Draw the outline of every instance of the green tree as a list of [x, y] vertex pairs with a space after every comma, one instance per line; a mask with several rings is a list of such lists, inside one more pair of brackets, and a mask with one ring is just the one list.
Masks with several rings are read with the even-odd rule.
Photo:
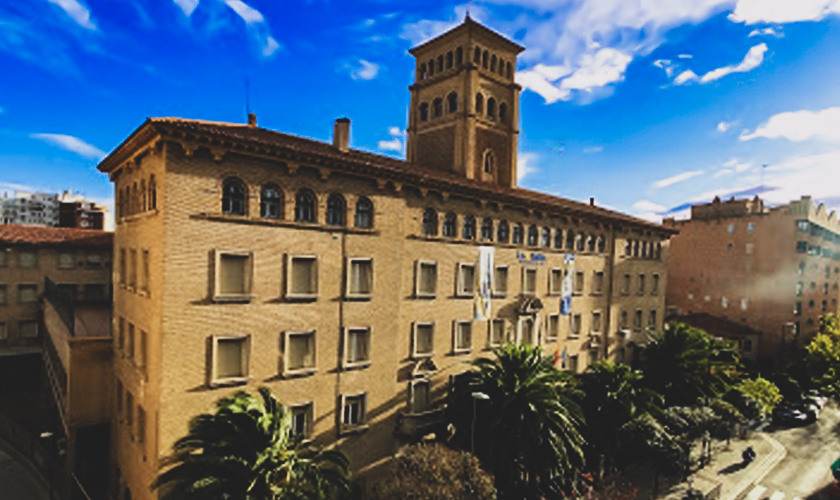
[[819, 332], [807, 346], [805, 356], [805, 367], [810, 377], [812, 386], [822, 391], [836, 396], [840, 394], [840, 316], [832, 314], [823, 318], [821, 324]]
[[762, 414], [766, 415], [770, 414], [777, 404], [782, 400], [782, 396], [778, 387], [771, 382], [761, 377], [753, 379], [745, 379], [739, 382], [734, 388], [742, 393], [744, 397], [754, 402], [759, 408]]
[[375, 486], [373, 496], [374, 500], [390, 500], [394, 499], [417, 500], [495, 500], [496, 494], [492, 477], [480, 468], [479, 459], [467, 452], [453, 450], [437, 443], [412, 445], [402, 448], [390, 462], [386, 478]]
[[[583, 447], [585, 443], [581, 433], [584, 416], [573, 398], [572, 375], [554, 368], [554, 356], [544, 356], [539, 346], [509, 344], [494, 351], [494, 358], [480, 358], [472, 361], [473, 369], [457, 378], [448, 409], [449, 419], [456, 426], [455, 443], [465, 449], [472, 450], [472, 432], [475, 431], [475, 453], [486, 463], [491, 464], [497, 490], [502, 498], [550, 496], [561, 495], [563, 488], [567, 488], [584, 461]], [[490, 400], [476, 400], [472, 395], [478, 392], [488, 395]]]
[[662, 474], [672, 474], [682, 471], [680, 465], [682, 461], [683, 451], [679, 443], [658, 420], [648, 413], [643, 413], [627, 423], [619, 430], [620, 448], [623, 461], [630, 463], [646, 462], [652, 465], [654, 472], [653, 499], [659, 496], [659, 479]]
[[349, 462], [342, 452], [331, 450], [322, 451], [303, 445], [300, 437], [291, 434], [291, 414], [265, 387], [258, 389], [260, 398], [243, 391], [219, 400], [215, 414], [201, 414], [191, 419], [188, 434], [175, 442], [172, 453], [163, 463], [164, 468], [152, 485], [152, 489], [159, 489], [163, 500], [309, 500], [333, 498], [337, 494], [349, 492]]

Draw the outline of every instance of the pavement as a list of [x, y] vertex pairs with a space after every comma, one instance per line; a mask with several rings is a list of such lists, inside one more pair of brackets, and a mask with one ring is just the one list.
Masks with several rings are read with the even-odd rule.
[[44, 485], [37, 481], [29, 469], [14, 459], [12, 454], [6, 452], [5, 444], [0, 441], [0, 490], [2, 490], [0, 497], [4, 500], [48, 500], [48, 492]]

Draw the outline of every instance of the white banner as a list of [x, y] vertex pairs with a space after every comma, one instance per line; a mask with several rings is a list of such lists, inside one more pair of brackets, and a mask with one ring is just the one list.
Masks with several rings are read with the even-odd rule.
[[492, 316], [491, 307], [492, 283], [494, 271], [494, 247], [484, 246], [479, 247], [478, 261], [475, 275], [476, 279], [475, 294], [475, 314], [474, 319], [477, 321], [487, 321]]
[[564, 254], [564, 261], [566, 275], [563, 280], [562, 287], [562, 291], [560, 309], [562, 315], [571, 315], [571, 304], [574, 281], [574, 254]]

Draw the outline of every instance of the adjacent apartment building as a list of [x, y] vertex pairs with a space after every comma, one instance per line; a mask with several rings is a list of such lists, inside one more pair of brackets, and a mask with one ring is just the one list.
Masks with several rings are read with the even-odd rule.
[[840, 272], [840, 225], [834, 212], [828, 212], [822, 204], [816, 205], [810, 197], [804, 196], [800, 199], [771, 209], [759, 198], [723, 201], [716, 197], [712, 203], [692, 206], [690, 220], [665, 220], [664, 225], [680, 232], [669, 241], [669, 282], [667, 290], [667, 303], [670, 311], [680, 314], [705, 313], [735, 321], [761, 332], [759, 362], [773, 366], [792, 361], [797, 350], [805, 345], [818, 330], [820, 318], [825, 314], [838, 312]]
[[[150, 117], [98, 166], [115, 183], [116, 200], [114, 328], [114, 405], [111, 488], [121, 498], [155, 498], [148, 486], [175, 440], [186, 432], [189, 419], [237, 390], [268, 386], [293, 412], [294, 430], [321, 445], [339, 447], [350, 456], [356, 476], [370, 479], [399, 446], [428, 432], [442, 417], [442, 402], [452, 377], [468, 368], [468, 361], [507, 341], [536, 343], [557, 356], [557, 366], [579, 372], [597, 358], [631, 359], [636, 345], [662, 326], [666, 282], [665, 243], [674, 230], [595, 206], [516, 187], [519, 85], [514, 82], [517, 55], [523, 48], [468, 18], [458, 27], [415, 49], [416, 79], [410, 88], [407, 161], [350, 149], [350, 120], [337, 119], [331, 144], [259, 128], [252, 114], [247, 124]], [[483, 246], [493, 253], [491, 315], [485, 322], [475, 320], [477, 258]], [[568, 315], [560, 315], [564, 281], [571, 297]]]
[[71, 227], [102, 230], [105, 226], [106, 207], [97, 204], [89, 201], [81, 194], [74, 194], [69, 191], [57, 194], [17, 191], [10, 197], [6, 192], [0, 200], [0, 222], [7, 224], [54, 227]]

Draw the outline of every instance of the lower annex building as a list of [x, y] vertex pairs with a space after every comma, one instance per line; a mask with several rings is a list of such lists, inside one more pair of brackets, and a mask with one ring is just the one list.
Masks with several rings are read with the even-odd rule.
[[[515, 187], [519, 88], [512, 75], [520, 47], [468, 18], [462, 25], [411, 51], [417, 59], [416, 82], [412, 85], [407, 162], [349, 149], [350, 121], [336, 120], [332, 145], [260, 128], [252, 115], [247, 125], [172, 118], [149, 118], [98, 166], [115, 183], [116, 201], [114, 325], [114, 412], [111, 489], [119, 498], [155, 498], [148, 487], [174, 441], [186, 432], [189, 419], [237, 390], [268, 386], [294, 413], [294, 430], [322, 445], [339, 447], [349, 455], [355, 476], [374, 481], [379, 467], [405, 442], [419, 437], [442, 416], [441, 403], [452, 377], [468, 368], [467, 362], [506, 341], [535, 343], [558, 355], [558, 367], [582, 372], [595, 359], [630, 360], [648, 332], [662, 329], [666, 275], [664, 244], [674, 230], [598, 207]], [[490, 321], [474, 321], [476, 261], [481, 246], [494, 248]], [[560, 315], [563, 280], [572, 293], [570, 315]]]

